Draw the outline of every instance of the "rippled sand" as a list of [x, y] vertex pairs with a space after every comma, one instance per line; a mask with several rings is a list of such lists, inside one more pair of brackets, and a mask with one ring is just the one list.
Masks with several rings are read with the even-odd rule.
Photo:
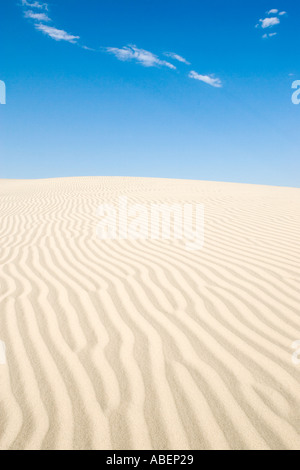
[[[300, 366], [292, 362], [292, 343], [300, 338], [300, 189], [194, 181], [133, 178], [92, 177], [28, 181], [0, 180], [0, 273], [0, 340], [6, 345], [6, 364], [0, 364], [0, 449], [300, 449]], [[130, 203], [200, 203], [205, 205], [205, 245], [203, 251], [187, 251], [182, 242], [143, 240], [103, 241], [97, 237], [97, 207], [104, 202], [117, 202], [119, 196], [127, 196]]]

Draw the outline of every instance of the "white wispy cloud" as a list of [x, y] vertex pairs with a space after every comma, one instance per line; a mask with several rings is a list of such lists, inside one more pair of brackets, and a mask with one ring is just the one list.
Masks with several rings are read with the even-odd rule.
[[201, 81], [208, 84], [209, 85], [217, 88], [221, 88], [223, 86], [221, 80], [218, 78], [216, 78], [211, 75], [201, 75], [194, 71], [191, 71], [189, 74], [189, 78], [195, 79], [196, 80]]
[[261, 27], [264, 29], [275, 26], [279, 24], [280, 24], [280, 22], [279, 18], [275, 17], [268, 17], [270, 18], [260, 19], [259, 22], [261, 23]]
[[[256, 26], [256, 28], [260, 28], [264, 30], [278, 26], [281, 22], [281, 18], [287, 14], [287, 12], [278, 10], [279, 9], [272, 9], [266, 12], [266, 14], [270, 16], [267, 17], [259, 20], [259, 22]], [[265, 32], [261, 38], [266, 39], [271, 38], [277, 35], [277, 32], [269, 33]]]
[[35, 26], [37, 30], [41, 31], [42, 32], [46, 35], [57, 41], [67, 41], [67, 42], [75, 44], [80, 38], [79, 36], [75, 36], [70, 34], [63, 30], [57, 29], [57, 28], [42, 24], [36, 24]]
[[31, 2], [26, 1], [28, 0], [21, 0], [23, 6], [31, 8], [43, 9], [48, 11], [48, 4], [46, 3], [42, 3], [37, 1]]
[[[32, 19], [35, 23], [34, 25], [37, 30], [57, 41], [63, 41], [78, 45], [83, 48], [93, 50], [85, 46], [78, 44], [78, 40], [80, 39], [80, 36], [70, 34], [64, 30], [45, 24], [50, 22], [53, 20], [46, 13], [41, 11], [41, 10], [49, 11], [48, 4], [37, 1], [33, 1], [21, 0], [21, 4], [23, 8], [24, 13], [24, 17], [28, 19]], [[39, 9], [40, 11], [35, 11], [32, 9]]]
[[33, 19], [33, 20], [41, 22], [48, 22], [52, 20], [46, 15], [48, 14], [42, 13], [36, 13], [30, 10], [29, 11], [25, 11], [24, 16], [27, 18]]
[[[20, 0], [23, 7], [24, 17], [34, 21], [35, 29], [50, 37], [56, 41], [63, 41], [75, 44], [83, 49], [91, 51], [95, 50], [79, 43], [80, 37], [69, 33], [67, 31], [45, 24], [53, 20], [44, 12], [35, 10], [35, 9], [49, 11], [48, 4], [37, 1]], [[175, 71], [178, 68], [170, 62], [162, 59], [157, 55], [149, 51], [139, 48], [135, 45], [128, 45], [121, 48], [111, 47], [101, 48], [114, 56], [119, 60], [124, 61], [134, 61], [146, 67], [165, 67]], [[222, 83], [220, 79], [210, 76], [201, 75], [191, 71], [188, 77], [201, 81], [218, 88], [222, 87]], [[173, 52], [165, 52], [164, 56], [168, 57], [181, 63], [191, 65], [185, 58], [180, 55]]]
[[169, 52], [164, 53], [165, 56], [171, 58], [187, 65], [190, 65], [190, 61], [189, 63], [186, 59], [179, 55], [175, 53]]
[[95, 49], [84, 45], [80, 45], [80, 46], [82, 49], [95, 52], [96, 50]]
[[148, 51], [138, 48], [134, 45], [129, 45], [122, 48], [109, 47], [105, 48], [107, 52], [114, 55], [118, 59], [122, 61], [129, 61], [134, 60], [144, 66], [147, 67], [164, 66], [174, 70], [177, 68], [174, 65], [166, 61], [162, 60], [156, 55]]
[[283, 16], [287, 14], [287, 12], [285, 11], [281, 11], [281, 12], [277, 9], [272, 9], [266, 12], [267, 15], [276, 15]]
[[269, 34], [267, 33], [262, 36], [264, 38], [262, 39], [267, 39], [273, 37], [277, 35], [276, 31], [275, 33], [269, 33]]

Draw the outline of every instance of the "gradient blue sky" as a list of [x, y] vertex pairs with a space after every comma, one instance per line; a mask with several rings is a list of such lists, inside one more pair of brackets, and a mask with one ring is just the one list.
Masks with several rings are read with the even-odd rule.
[[[50, 0], [46, 9], [21, 5], [22, 0], [1, 0], [1, 49], [0, 79], [6, 82], [8, 104], [0, 106], [0, 178], [40, 178], [66, 176], [111, 175], [169, 177], [295, 186], [300, 184], [300, 107], [291, 104], [292, 82], [300, 78], [300, 5], [298, 1], [184, 0]], [[278, 18], [280, 24], [262, 29], [264, 18]], [[190, 64], [165, 56], [165, 52], [177, 53]], [[265, 14], [271, 9], [286, 11], [287, 15]], [[45, 21], [45, 17], [24, 18], [33, 14], [46, 14], [52, 21]], [[127, 45], [135, 45], [137, 50], [124, 49]], [[263, 38], [264, 34], [276, 33], [273, 37]]]

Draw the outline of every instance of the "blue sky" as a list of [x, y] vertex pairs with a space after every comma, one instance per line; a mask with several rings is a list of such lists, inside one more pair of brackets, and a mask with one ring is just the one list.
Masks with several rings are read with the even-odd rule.
[[300, 4], [294, 0], [277, 1], [167, 0], [52, 0], [46, 3], [33, 0], [1, 0], [1, 47], [0, 79], [6, 83], [7, 105], [0, 105], [0, 178], [40, 178], [66, 176], [107, 175], [144, 176], [229, 181], [290, 186], [299, 186], [300, 180], [300, 107], [292, 104], [292, 82], [300, 79]]

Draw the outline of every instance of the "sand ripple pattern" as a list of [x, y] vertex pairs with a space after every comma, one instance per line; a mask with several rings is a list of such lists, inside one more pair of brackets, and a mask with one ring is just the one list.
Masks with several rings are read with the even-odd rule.
[[[28, 181], [0, 180], [0, 339], [6, 346], [6, 364], [0, 364], [0, 449], [300, 449], [300, 367], [292, 362], [292, 343], [300, 339], [300, 189], [189, 181], [131, 178], [87, 177]], [[187, 252], [183, 243], [168, 241], [101, 241], [96, 237], [97, 207], [104, 202], [117, 202], [119, 196], [127, 196], [129, 202], [202, 203], [206, 207], [205, 248], [201, 251]]]

